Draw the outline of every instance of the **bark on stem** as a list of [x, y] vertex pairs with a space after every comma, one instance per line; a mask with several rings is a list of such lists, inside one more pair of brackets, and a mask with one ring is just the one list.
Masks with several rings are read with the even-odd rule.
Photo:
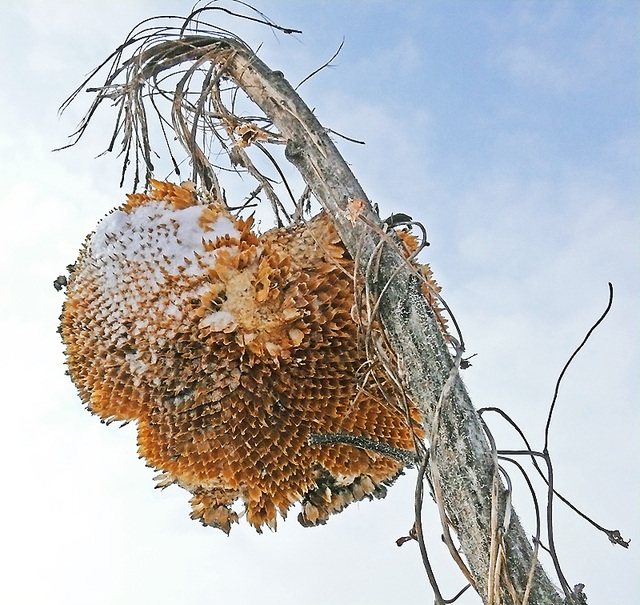
[[[380, 319], [397, 357], [404, 386], [421, 409], [431, 447], [431, 475], [449, 522], [455, 530], [477, 590], [485, 603], [500, 602], [509, 605], [520, 602], [525, 591], [534, 552], [517, 517], [512, 510], [508, 529], [504, 535], [505, 558], [502, 575], [491, 570], [492, 524], [492, 487], [497, 469], [479, 419], [458, 373], [430, 307], [421, 291], [420, 283], [396, 248], [387, 241], [381, 243], [382, 223], [368, 204], [354, 223], [345, 212], [350, 198], [367, 200], [367, 196], [322, 126], [280, 72], [271, 70], [247, 47], [237, 40], [209, 38], [206, 44], [199, 35], [184, 44], [198, 46], [198, 58], [204, 57], [225, 67], [224, 76], [236, 82], [277, 127], [286, 142], [286, 154], [332, 218], [345, 245], [354, 258], [358, 252], [365, 270], [373, 253], [380, 255], [379, 271], [364, 276], [373, 292], [380, 292], [391, 279], [393, 284], [385, 288], [379, 307]], [[541, 567], [537, 564], [528, 601], [530, 605], [559, 605], [564, 601]], [[499, 482], [499, 524], [504, 517], [506, 499], [504, 486]], [[164, 58], [162, 70], [185, 60], [183, 56]], [[162, 43], [149, 51], [161, 56]]]

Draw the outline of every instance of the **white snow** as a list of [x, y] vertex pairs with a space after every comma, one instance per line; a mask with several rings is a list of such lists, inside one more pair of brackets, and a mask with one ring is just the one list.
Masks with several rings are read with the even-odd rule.
[[120, 254], [129, 260], [165, 261], [170, 272], [174, 271], [187, 259], [191, 260], [195, 258], [194, 252], [200, 254], [204, 253], [204, 241], [213, 242], [220, 236], [229, 235], [236, 238], [239, 234], [229, 217], [221, 216], [206, 230], [200, 225], [199, 220], [204, 206], [197, 205], [182, 209], [174, 209], [167, 202], [154, 201], [135, 208], [128, 213], [121, 210], [114, 211], [103, 219], [90, 239], [89, 246], [90, 256], [97, 260], [111, 259], [114, 255]]
[[218, 311], [206, 315], [200, 322], [199, 328], [212, 327], [214, 331], [223, 331], [236, 323], [234, 317], [229, 311]]
[[147, 364], [139, 359], [139, 353], [128, 353], [126, 356], [126, 360], [129, 364], [130, 369], [133, 374], [142, 374], [147, 368]]
[[[101, 221], [87, 242], [87, 254], [95, 263], [95, 278], [100, 284], [102, 291], [111, 297], [111, 301], [121, 308], [124, 302], [134, 312], [144, 298], [158, 293], [166, 280], [165, 275], [193, 275], [201, 270], [196, 256], [205, 256], [205, 243], [213, 242], [220, 236], [238, 237], [239, 233], [230, 219], [221, 215], [205, 229], [199, 222], [205, 206], [197, 205], [175, 210], [169, 203], [161, 201], [150, 201], [127, 212], [120, 210], [113, 211]], [[178, 307], [170, 304], [164, 312], [177, 317], [181, 314]], [[215, 254], [209, 253], [205, 263], [209, 264], [215, 262]]]

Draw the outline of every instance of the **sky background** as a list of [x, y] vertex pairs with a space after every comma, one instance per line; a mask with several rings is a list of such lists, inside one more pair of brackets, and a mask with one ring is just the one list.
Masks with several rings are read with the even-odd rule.
[[[340, 150], [383, 215], [402, 210], [426, 225], [431, 245], [421, 259], [430, 264], [464, 332], [469, 354], [478, 353], [463, 376], [476, 406], [500, 406], [525, 428], [534, 446], [542, 448], [544, 423], [558, 373], [606, 304], [609, 280], [615, 287], [614, 308], [565, 375], [550, 435], [557, 488], [597, 521], [633, 540], [629, 551], [616, 546], [558, 503], [555, 541], [569, 584], [584, 583], [590, 604], [636, 602], [639, 592], [640, 502], [639, 336], [640, 278], [640, 2], [581, 2], [433, 1], [339, 2], [255, 0], [255, 6], [280, 24], [304, 31], [294, 38], [220, 16], [220, 22], [242, 36], [268, 64], [295, 84], [326, 61], [345, 38], [340, 58], [299, 90], [325, 126], [366, 142], [365, 147], [339, 141]], [[414, 542], [397, 549], [395, 540], [411, 528], [415, 471], [408, 471], [383, 501], [354, 505], [319, 529], [299, 527], [294, 509], [275, 533], [258, 534], [242, 522], [228, 536], [189, 520], [188, 493], [176, 487], [153, 490], [154, 471], [137, 458], [134, 427], [105, 427], [85, 410], [64, 370], [62, 348], [56, 329], [63, 297], [51, 284], [76, 257], [82, 241], [106, 212], [124, 202], [117, 157], [94, 158], [105, 149], [115, 115], [103, 107], [88, 135], [76, 148], [56, 153], [87, 108], [88, 94], [59, 119], [57, 109], [90, 70], [114, 49], [138, 21], [159, 14], [188, 15], [193, 4], [182, 1], [42, 2], [3, 0], [1, 33], [0, 154], [2, 233], [0, 240], [0, 364], [3, 386], [0, 437], [4, 452], [1, 524], [0, 602], [13, 604], [220, 603], [259, 602], [263, 605], [297, 603], [408, 604], [431, 602], [432, 595]], [[427, 502], [424, 522], [444, 596], [452, 596], [464, 584], [440, 546], [438, 512]], [[515, 505], [530, 533], [534, 530], [524, 485], [516, 481]], [[489, 420], [501, 447], [518, 445], [495, 417]], [[459, 603], [479, 603], [478, 597], [467, 593]]]

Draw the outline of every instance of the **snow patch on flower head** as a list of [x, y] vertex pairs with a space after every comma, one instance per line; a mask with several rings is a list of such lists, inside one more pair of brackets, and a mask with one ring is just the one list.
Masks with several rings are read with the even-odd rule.
[[164, 316], [181, 318], [185, 301], [196, 295], [195, 292], [176, 292], [167, 288], [168, 283], [178, 277], [193, 277], [205, 275], [215, 266], [220, 248], [212, 249], [218, 238], [228, 239], [228, 245], [222, 244], [223, 249], [232, 249], [240, 234], [231, 217], [219, 207], [195, 203], [179, 207], [169, 199], [149, 199], [140, 194], [135, 204], [113, 211], [102, 220], [86, 243], [84, 253], [86, 260], [77, 268], [96, 286], [96, 291], [107, 306], [112, 319], [122, 321], [144, 309], [145, 318]]
[[129, 212], [118, 210], [105, 217], [89, 240], [88, 255], [108, 269], [111, 261], [119, 266], [125, 261], [152, 265], [159, 262], [168, 273], [174, 275], [185, 268], [185, 258], [187, 263], [195, 261], [197, 255], [204, 255], [205, 243], [215, 242], [218, 237], [228, 236], [234, 238], [239, 236], [239, 232], [228, 217], [221, 215], [212, 223], [208, 223], [207, 228], [202, 227], [200, 219], [203, 212], [203, 206], [196, 205], [176, 210], [164, 201], [150, 201], [133, 209]]

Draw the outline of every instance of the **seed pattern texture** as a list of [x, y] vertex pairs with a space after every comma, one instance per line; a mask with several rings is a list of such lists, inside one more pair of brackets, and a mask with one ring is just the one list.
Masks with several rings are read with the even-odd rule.
[[354, 314], [354, 265], [329, 219], [323, 212], [306, 223], [272, 230], [260, 236], [252, 230], [252, 219], [236, 219], [221, 205], [189, 187], [154, 181], [149, 193], [130, 195], [123, 206], [107, 215], [87, 238], [71, 273], [61, 319], [61, 331], [70, 375], [89, 410], [105, 420], [137, 422], [139, 455], [160, 472], [159, 486], [176, 483], [191, 493], [192, 517], [227, 532], [242, 514], [259, 532], [265, 525], [274, 529], [293, 504], [301, 502], [300, 523], [315, 526], [354, 501], [381, 496], [402, 469], [402, 463], [373, 451], [342, 444], [309, 445], [310, 434], [349, 433], [407, 450], [414, 450], [414, 435], [422, 436], [417, 409], [405, 410], [386, 396], [383, 373], [365, 380], [367, 364]]

